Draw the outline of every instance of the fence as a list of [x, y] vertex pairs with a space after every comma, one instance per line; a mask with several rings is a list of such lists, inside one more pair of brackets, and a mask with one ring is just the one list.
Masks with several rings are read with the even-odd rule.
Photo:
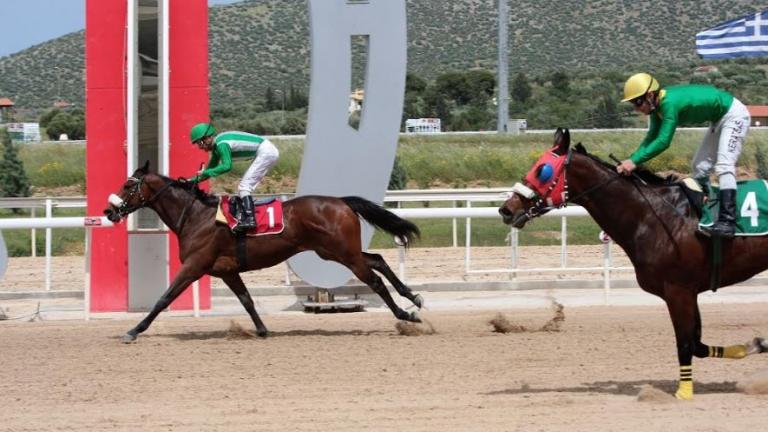
[[[407, 219], [436, 218], [452, 219], [452, 232], [453, 246], [458, 248], [458, 219], [465, 219], [465, 275], [479, 274], [507, 273], [514, 279], [520, 274], [557, 272], [564, 273], [599, 271], [603, 273], [603, 286], [606, 291], [610, 290], [612, 272], [632, 270], [632, 267], [617, 267], [612, 265], [612, 251], [610, 242], [604, 246], [603, 266], [579, 267], [569, 267], [567, 260], [568, 249], [567, 240], [567, 218], [589, 216], [583, 208], [574, 206], [550, 212], [544, 217], [561, 217], [561, 236], [560, 267], [519, 268], [517, 258], [519, 254], [518, 234], [516, 229], [511, 228], [509, 235], [511, 260], [507, 268], [482, 269], [472, 268], [471, 234], [472, 234], [472, 218], [499, 218], [497, 207], [473, 207], [473, 203], [482, 202], [500, 202], [506, 199], [507, 188], [489, 188], [485, 189], [444, 189], [389, 191], [383, 201], [400, 204], [411, 202], [451, 202], [453, 206], [444, 208], [397, 208], [392, 210], [397, 214]], [[67, 207], [72, 208], [85, 207], [85, 197], [72, 197], [68, 198], [0, 198], [0, 208], [24, 208], [33, 209], [42, 207], [46, 208], [46, 220], [51, 221], [53, 207]], [[44, 222], [33, 222], [35, 218], [20, 218], [14, 228], [33, 228], [33, 246], [34, 244], [34, 228], [46, 228], [46, 290], [50, 290], [51, 229], [57, 226], [44, 226]], [[401, 279], [406, 280], [406, 270], [405, 253], [399, 253], [399, 272]], [[290, 271], [286, 268], [286, 286], [291, 284]], [[463, 203], [464, 207], [457, 207], [458, 203]], [[77, 218], [53, 218], [57, 219], [79, 219]]]

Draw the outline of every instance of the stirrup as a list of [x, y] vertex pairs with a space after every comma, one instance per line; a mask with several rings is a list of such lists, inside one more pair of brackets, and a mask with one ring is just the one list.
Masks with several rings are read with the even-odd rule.
[[711, 226], [707, 227], [700, 227], [700, 231], [704, 234], [708, 236], [727, 238], [733, 238], [735, 235], [735, 224], [726, 224], [717, 222]]

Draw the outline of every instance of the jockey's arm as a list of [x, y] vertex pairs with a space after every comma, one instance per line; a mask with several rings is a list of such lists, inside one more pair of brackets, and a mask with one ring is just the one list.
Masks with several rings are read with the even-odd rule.
[[655, 113], [651, 113], [650, 127], [647, 135], [636, 151], [630, 156], [630, 160], [637, 165], [644, 163], [666, 150], [670, 145], [677, 126], [677, 119], [673, 112], [667, 115], [664, 115], [660, 120]]
[[198, 182], [227, 173], [232, 169], [232, 163], [231, 150], [228, 144], [218, 143], [212, 152], [210, 160], [206, 168], [196, 176], [189, 180]]

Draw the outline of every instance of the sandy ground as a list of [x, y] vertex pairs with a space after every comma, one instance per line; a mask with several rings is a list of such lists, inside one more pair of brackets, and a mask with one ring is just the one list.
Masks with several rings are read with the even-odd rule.
[[[703, 431], [745, 431], [764, 424], [768, 395], [748, 395], [737, 390], [737, 382], [768, 367], [768, 355], [755, 355], [739, 361], [716, 359], [695, 360], [694, 374], [696, 394], [694, 402], [679, 402], [668, 396], [676, 389], [677, 364], [671, 327], [664, 307], [587, 307], [567, 309], [560, 332], [493, 333], [488, 321], [501, 311], [512, 321], [537, 329], [553, 316], [549, 308], [465, 312], [457, 311], [423, 312], [437, 333], [417, 336], [400, 336], [390, 314], [377, 312], [328, 315], [281, 313], [264, 317], [272, 333], [268, 339], [257, 339], [229, 330], [232, 324], [251, 330], [247, 317], [210, 317], [202, 319], [162, 316], [135, 344], [123, 345], [116, 339], [136, 322], [115, 320], [36, 322], [0, 322], [0, 430], [5, 431], [155, 431], [313, 430], [334, 431], [648, 431], [690, 430]], [[703, 310], [705, 342], [731, 345], [768, 332], [767, 305], [704, 305]], [[641, 402], [637, 396], [647, 386], [663, 392]]]
[[[461, 281], [510, 281], [510, 274], [489, 273], [465, 274], [465, 248], [440, 248], [414, 248], [407, 251], [405, 257], [405, 280], [410, 283]], [[10, 258], [6, 275], [0, 282], [0, 291], [45, 291], [45, 257]], [[51, 290], [83, 291], [85, 262], [82, 256], [52, 257], [51, 278]], [[509, 247], [472, 247], [471, 252], [472, 270], [482, 270], [510, 268], [512, 260], [511, 251]], [[521, 247], [518, 256], [518, 268], [556, 267], [561, 266], [560, 246], [555, 246]], [[571, 267], [594, 267], [603, 265], [604, 250], [602, 245], [587, 246], [568, 246], [566, 264]], [[274, 267], [244, 274], [243, 279], [248, 287], [285, 285], [287, 265], [281, 264]], [[517, 275], [518, 280], [571, 277], [581, 279], [603, 277], [600, 271], [583, 273], [521, 273]], [[393, 270], [399, 274], [399, 252], [395, 249], [371, 250], [382, 255]], [[617, 267], [627, 267], [631, 265], [621, 249], [614, 246], [612, 250], [613, 265]], [[621, 278], [634, 279], [633, 272], [622, 271], [616, 274]], [[227, 288], [220, 280], [214, 279], [212, 283], [214, 288]], [[292, 275], [292, 282], [300, 281]]]

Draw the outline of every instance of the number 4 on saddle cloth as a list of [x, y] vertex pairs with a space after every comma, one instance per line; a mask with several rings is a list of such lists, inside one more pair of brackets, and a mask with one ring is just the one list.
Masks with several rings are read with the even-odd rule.
[[[764, 180], [750, 180], [737, 182], [736, 215], [736, 236], [759, 236], [768, 234], [768, 183]], [[718, 189], [713, 187], [712, 194], [708, 203], [704, 205], [699, 225], [703, 227], [711, 226], [717, 219], [717, 212], [719, 208], [719, 202], [712, 197], [717, 197]]]
[[[282, 205], [282, 201], [272, 198], [254, 202], [254, 214], [256, 223], [256, 227], [245, 234], [248, 236], [252, 236], [281, 233], [284, 229]], [[238, 221], [235, 212], [237, 207], [229, 196], [222, 196], [217, 210], [216, 221], [227, 225], [231, 230], [237, 225]]]

